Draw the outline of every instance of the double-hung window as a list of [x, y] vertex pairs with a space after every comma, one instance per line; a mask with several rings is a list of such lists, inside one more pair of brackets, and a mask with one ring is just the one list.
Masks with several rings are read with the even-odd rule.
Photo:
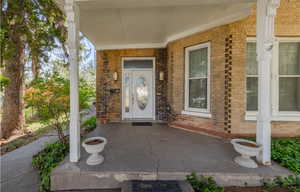
[[209, 99], [210, 91], [210, 43], [205, 43], [185, 48], [185, 109], [182, 114], [188, 114], [198, 116], [206, 117], [210, 117], [210, 97]]
[[300, 112], [300, 41], [298, 42], [279, 42], [279, 49], [278, 68], [279, 72], [278, 74], [279, 90], [277, 90], [279, 95], [279, 103], [278, 108], [279, 112]]
[[256, 57], [256, 43], [254, 42], [248, 42], [247, 45], [247, 56], [246, 75], [246, 83], [247, 91], [246, 89], [247, 101], [247, 111], [257, 111], [258, 103], [258, 67]]
[[[279, 38], [274, 44], [273, 50], [271, 82], [271, 98], [272, 120], [285, 121], [300, 121], [300, 38]], [[246, 107], [247, 111], [246, 115], [246, 119], [255, 120], [255, 115], [257, 111], [258, 103], [258, 75], [257, 71], [258, 67], [256, 59], [256, 46], [255, 39], [250, 39], [247, 43], [247, 55], [246, 78], [246, 85], [247, 89], [246, 92], [247, 102]]]

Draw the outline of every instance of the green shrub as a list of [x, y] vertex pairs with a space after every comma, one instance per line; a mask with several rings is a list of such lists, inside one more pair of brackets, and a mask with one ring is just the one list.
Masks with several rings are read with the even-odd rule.
[[287, 177], [277, 177], [273, 182], [273, 183], [268, 184], [268, 183], [264, 185], [268, 188], [267, 189], [263, 191], [266, 192], [272, 191], [273, 188], [280, 187], [288, 189], [292, 192], [300, 192], [300, 177], [298, 177], [294, 175], [291, 175]]
[[275, 161], [279, 163], [281, 165], [287, 168], [297, 174], [300, 174], [300, 138], [275, 138], [277, 139], [272, 139], [272, 149], [271, 158]]
[[96, 127], [96, 118], [97, 117], [93, 116], [87, 119], [83, 122], [82, 126], [85, 130], [89, 132], [95, 129]]
[[201, 176], [196, 175], [196, 173], [192, 173], [192, 174], [187, 176], [186, 179], [191, 185], [195, 192], [224, 192], [224, 188], [217, 186], [216, 182], [210, 177], [208, 178]]
[[68, 144], [64, 144], [60, 141], [57, 141], [57, 142], [47, 145], [45, 149], [44, 149], [33, 157], [32, 162], [33, 166], [38, 170], [40, 176], [41, 184], [39, 191], [40, 192], [46, 192], [50, 191], [50, 176], [52, 169], [58, 165], [65, 158], [69, 151], [69, 147]]
[[[35, 110], [38, 115], [39, 115], [40, 121], [48, 126], [52, 126], [57, 132], [60, 140], [66, 143], [64, 132], [63, 130], [67, 127], [69, 119], [70, 111], [70, 81], [63, 77], [58, 74], [54, 74], [50, 76], [43, 78], [38, 78], [33, 82], [31, 87], [27, 89], [24, 96], [24, 100], [27, 108], [31, 108]], [[89, 105], [89, 100], [94, 97], [94, 90], [85, 80], [81, 79], [79, 83], [79, 105], [80, 109], [86, 109]]]

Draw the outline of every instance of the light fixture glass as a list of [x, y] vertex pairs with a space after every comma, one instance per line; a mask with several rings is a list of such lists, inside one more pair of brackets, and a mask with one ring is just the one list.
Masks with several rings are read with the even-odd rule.
[[164, 79], [164, 73], [165, 72], [161, 71], [159, 73], [159, 80], [163, 81]]
[[119, 73], [115, 72], [113, 74], [113, 78], [116, 82], [118, 79], [118, 74]]

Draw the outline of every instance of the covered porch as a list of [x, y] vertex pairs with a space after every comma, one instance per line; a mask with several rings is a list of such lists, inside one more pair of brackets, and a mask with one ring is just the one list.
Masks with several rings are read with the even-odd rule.
[[257, 169], [242, 168], [233, 162], [233, 158], [238, 155], [233, 149], [229, 140], [212, 137], [169, 127], [165, 124], [153, 124], [153, 126], [132, 126], [131, 123], [112, 123], [99, 127], [87, 136], [103, 136], [107, 138], [108, 142], [102, 154], [105, 158], [104, 164], [93, 166], [87, 166], [86, 161], [88, 154], [81, 148], [82, 159], [76, 164], [72, 163], [67, 159], [53, 171], [51, 180], [52, 190], [87, 189], [97, 189], [120, 188], [123, 181], [132, 180], [184, 180], [186, 176], [192, 172], [196, 172], [202, 175], [211, 176], [215, 179], [218, 184], [225, 186], [244, 186], [245, 182], [249, 186], [254, 186], [261, 185], [264, 180], [271, 179], [278, 175], [285, 176], [291, 174], [291, 172], [275, 163], [270, 166], [259, 165]]
[[80, 134], [78, 90], [79, 31], [83, 32], [94, 44], [98, 50], [116, 49], [153, 48], [165, 47], [170, 42], [192, 34], [241, 19], [249, 15], [252, 6], [256, 2], [257, 19], [256, 26], [257, 40], [258, 82], [258, 106], [256, 139], [257, 143], [263, 146], [262, 152], [258, 158], [264, 165], [271, 165], [270, 155], [271, 147], [271, 110], [270, 105], [271, 91], [270, 87], [271, 77], [270, 73], [271, 69], [272, 51], [274, 40], [274, 18], [276, 15], [276, 10], [279, 6], [280, 0], [240, 0], [214, 0], [210, 1], [202, 0], [198, 0], [180, 1], [182, 0], [170, 1], [165, 0], [159, 1], [135, 1], [129, 0], [125, 1], [87, 0], [74, 0], [62, 1], [58, 0], [58, 2], [65, 10], [67, 16], [68, 32], [68, 41], [70, 56], [71, 109], [70, 120], [70, 162], [79, 162], [80, 158]]
[[[289, 174], [286, 170], [275, 164], [271, 165], [271, 110], [270, 105], [271, 91], [270, 87], [271, 77], [270, 73], [274, 39], [274, 19], [280, 0], [274, 0], [216, 0], [162, 1], [151, 1], [145, 0], [141, 1], [123, 0], [118, 1], [94, 0], [68, 0], [61, 4], [66, 10], [68, 29], [68, 43], [70, 55], [71, 108], [70, 121], [70, 158], [53, 173], [53, 189], [70, 189], [75, 187], [98, 188], [111, 188], [118, 187], [121, 181], [131, 179], [184, 179], [186, 175], [192, 171], [198, 172], [202, 174], [213, 175], [220, 184], [240, 185], [246, 183], [256, 185], [263, 179], [271, 176]], [[235, 154], [230, 142], [179, 130], [163, 125], [156, 125], [152, 127], [132, 127], [125, 124], [112, 124], [99, 127], [93, 134], [99, 136], [104, 136], [109, 140], [104, 153], [105, 163], [99, 166], [90, 167], [85, 164], [86, 154], [81, 148], [79, 113], [78, 90], [79, 31], [83, 32], [93, 43], [98, 50], [120, 49], [155, 48], [167, 47], [168, 43], [186, 36], [239, 20], [249, 15], [252, 5], [257, 4], [257, 14], [256, 31], [258, 71], [258, 107], [256, 137], [256, 142], [264, 148], [258, 158], [264, 166], [252, 170], [238, 167], [233, 161]]]

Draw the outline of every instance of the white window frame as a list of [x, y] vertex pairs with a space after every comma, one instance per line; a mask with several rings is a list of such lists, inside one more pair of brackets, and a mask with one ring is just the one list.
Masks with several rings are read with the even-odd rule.
[[[246, 86], [246, 92], [245, 90], [246, 96], [246, 109], [247, 107], [247, 81], [248, 77], [254, 77], [258, 79], [259, 77], [258, 73], [255, 75], [248, 75], [247, 72], [247, 62], [246, 65], [245, 69], [246, 73], [245, 71], [246, 77], [246, 84], [245, 88]], [[255, 38], [254, 40], [250, 39], [252, 40], [247, 39], [247, 43], [256, 43], [256, 42]], [[255, 111], [247, 111], [248, 114], [254, 114], [258, 112]]]
[[[279, 71], [279, 43], [282, 42], [300, 42], [300, 38], [298, 37], [280, 37], [275, 39], [273, 50], [272, 66], [271, 71], [271, 103], [271, 111], [272, 115], [271, 120], [274, 121], [300, 121], [300, 112], [298, 111], [279, 111], [279, 76], [280, 78]], [[245, 120], [249, 120], [256, 121], [258, 112], [256, 111], [246, 111], [245, 118]], [[254, 37], [252, 38], [247, 38], [247, 43], [250, 42], [256, 42], [256, 38]], [[246, 85], [245, 88], [245, 94], [247, 90], [247, 89]], [[246, 81], [248, 76], [246, 73]], [[300, 75], [296, 75], [294, 76], [298, 76]]]
[[[207, 118], [211, 118], [210, 109], [210, 90], [211, 84], [210, 79], [211, 74], [210, 73], [211, 63], [210, 58], [211, 60], [211, 47], [210, 42], [206, 42], [208, 43], [202, 43], [194, 46], [186, 47], [185, 50], [185, 96], [185, 102], [184, 111], [182, 111], [182, 115], [183, 114], [194, 116]], [[207, 53], [208, 57], [207, 59], [208, 63], [207, 70], [207, 107], [206, 109], [202, 109], [189, 107], [189, 59], [189, 54], [190, 52], [196, 50], [201, 49], [203, 48], [207, 48]]]

